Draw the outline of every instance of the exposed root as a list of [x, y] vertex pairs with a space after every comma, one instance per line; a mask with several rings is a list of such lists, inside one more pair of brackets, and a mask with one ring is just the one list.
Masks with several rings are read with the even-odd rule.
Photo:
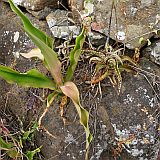
[[66, 106], [67, 102], [67, 96], [63, 96], [60, 104], [60, 115], [62, 118], [64, 125], [66, 125], [66, 117], [64, 115], [64, 107]]

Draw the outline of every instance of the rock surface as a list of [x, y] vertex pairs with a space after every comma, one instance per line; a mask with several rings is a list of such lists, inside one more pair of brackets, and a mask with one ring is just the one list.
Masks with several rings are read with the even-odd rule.
[[[120, 1], [116, 2], [112, 7], [112, 1], [104, 0], [94, 0], [93, 5], [93, 13], [91, 13], [93, 19], [92, 28], [93, 31], [97, 31], [104, 34], [117, 41], [121, 42], [125, 44], [127, 48], [131, 49], [140, 48], [147, 43], [147, 39], [149, 39], [153, 36], [159, 37], [160, 31], [160, 4], [159, 0], [143, 0], [133, 1], [135, 0]], [[61, 6], [65, 6], [68, 4], [72, 11], [74, 19], [72, 19], [73, 21], [68, 20], [68, 25], [61, 21], [59, 25], [59, 19], [57, 22], [57, 15], [60, 16], [60, 19], [65, 16], [61, 13], [57, 14], [58, 10], [50, 14], [47, 19], [48, 23], [53, 26], [52, 22], [56, 23], [51, 29], [54, 35], [59, 38], [68, 37], [68, 32], [73, 32], [75, 36], [79, 33], [79, 27], [74, 26], [72, 22], [80, 22], [81, 17], [84, 13], [84, 2], [81, 0], [74, 0], [62, 1], [60, 6], [57, 5], [57, 0], [48, 1], [40, 0], [36, 1], [24, 0], [15, 0], [14, 2], [24, 7], [28, 10], [42, 10], [38, 12], [29, 11], [40, 19], [44, 19], [50, 11], [47, 7], [51, 6], [54, 8], [58, 8]], [[102, 35], [96, 36], [91, 35], [97, 40], [102, 38]], [[70, 12], [65, 11], [66, 13], [64, 22]], [[140, 40], [143, 36], [144, 43], [140, 43]], [[110, 19], [112, 13], [112, 21], [110, 25]], [[109, 25], [110, 27], [110, 33], [109, 30]], [[90, 5], [89, 8], [92, 8]], [[156, 32], [158, 29], [158, 33]]]
[[[57, 8], [62, 7], [63, 4], [65, 6], [67, 2], [68, 1], [63, 0], [62, 2], [61, 0], [61, 4], [57, 3], [60, 1], [56, 0], [13, 0], [14, 3], [21, 6], [26, 8], [27, 9], [35, 11], [41, 10], [45, 8], [46, 7], [50, 7]], [[8, 1], [6, 0], [2, 0], [6, 2]]]
[[[6, 65], [11, 67], [21, 72], [25, 72], [33, 68], [40, 68], [40, 70], [43, 70], [43, 68], [39, 62], [40, 61], [34, 61], [30, 59], [26, 59], [21, 56], [20, 57], [20, 52], [28, 53], [31, 49], [35, 48], [35, 46], [27, 36], [24, 32], [21, 27], [21, 22], [19, 18], [13, 13], [6, 3], [0, 1], [1, 10], [0, 11], [0, 64]], [[29, 102], [30, 89], [26, 89], [19, 87], [16, 85], [10, 85], [5, 82], [1, 79], [0, 80], [0, 91], [1, 95], [0, 100], [0, 109], [5, 109], [5, 100], [7, 101], [6, 105], [10, 111], [11, 110], [16, 116], [25, 116], [27, 111], [28, 111], [27, 105]], [[46, 23], [38, 21], [30, 15], [28, 15], [31, 20], [36, 26], [40, 28], [44, 31], [46, 31], [47, 25]], [[49, 34], [49, 29], [48, 32]]]
[[[124, 160], [134, 160], [138, 159], [155, 160], [157, 156], [158, 144], [159, 146], [158, 137], [158, 119], [157, 115], [159, 112], [159, 105], [158, 98], [152, 89], [146, 78], [146, 76], [151, 83], [155, 83], [154, 87], [156, 88], [159, 78], [155, 81], [154, 76], [143, 73], [136, 76], [129, 74], [124, 74], [123, 77], [122, 92], [119, 96], [109, 84], [107, 79], [101, 84], [102, 90], [102, 100], [99, 94], [96, 97], [96, 90], [98, 90], [98, 85], [93, 89], [84, 84], [81, 77], [75, 77], [76, 83], [79, 87], [82, 99], [82, 104], [89, 110], [91, 115], [90, 120], [90, 124], [92, 132], [95, 136], [90, 149], [90, 160], [110, 160], [114, 159], [113, 154], [109, 149], [114, 136], [115, 149], [117, 144], [119, 144], [119, 157]], [[47, 114], [43, 122], [44, 126], [54, 135], [57, 136], [57, 139], [43, 135], [43, 138], [39, 138], [38, 143], [39, 145], [43, 145], [42, 151], [47, 158], [53, 160], [69, 160], [74, 159], [79, 160], [84, 159], [84, 155], [85, 147], [83, 143], [84, 141], [84, 133], [82, 127], [78, 125], [78, 118], [76, 115], [75, 109], [73, 105], [68, 105], [65, 110], [65, 114], [69, 122], [67, 126], [63, 126], [62, 120], [59, 116], [58, 106], [54, 104]], [[145, 59], [141, 59], [141, 67], [150, 72], [155, 73], [155, 75], [160, 76], [160, 70], [157, 66]], [[90, 77], [88, 73], [89, 69], [86, 64], [81, 64], [78, 70], [82, 76], [86, 74]], [[123, 146], [120, 146], [122, 142]]]
[[[100, 90], [100, 86], [91, 86], [85, 83], [87, 79], [89, 81], [93, 73], [91, 73], [92, 67], [88, 59], [80, 63], [75, 73], [74, 80], [80, 90], [82, 104], [90, 113], [90, 127], [94, 137], [90, 150], [90, 160], [114, 160], [114, 155], [120, 159], [127, 160], [156, 160], [157, 158], [159, 143], [158, 139], [159, 125], [159, 98], [160, 90], [159, 86], [160, 76], [160, 71], [158, 66], [143, 58], [140, 61], [140, 70], [145, 70], [136, 75], [125, 73], [123, 75], [122, 91], [120, 95], [117, 95], [117, 93], [106, 78], [101, 84], [102, 98], [99, 92]], [[46, 157], [43, 159], [58, 160], [69, 160], [73, 159], [80, 160], [84, 159], [85, 147], [85, 136], [83, 128], [80, 126], [77, 113], [72, 103], [69, 103], [64, 109], [67, 120], [67, 125], [64, 125], [59, 110], [59, 101], [56, 101], [50, 109], [46, 116], [43, 120], [43, 124], [49, 132], [53, 134], [57, 138], [54, 138], [43, 132], [44, 133], [37, 132], [36, 139], [38, 147], [42, 145], [42, 154]], [[20, 56], [19, 57], [19, 52], [27, 52], [35, 47], [17, 24], [20, 24], [20, 21], [10, 9], [7, 5], [0, 1], [1, 10], [0, 11], [0, 63], [11, 66], [20, 71], [24, 72], [32, 68], [36, 67], [46, 72], [38, 61], [27, 60]], [[24, 117], [24, 121], [28, 121], [42, 112], [42, 108], [46, 108], [35, 95], [41, 95], [41, 91], [32, 89], [25, 89], [21, 88], [16, 85], [9, 85], [0, 78], [0, 109], [3, 110], [7, 108], [17, 117]], [[27, 14], [34, 24], [43, 30], [49, 33], [46, 23], [38, 20]], [[113, 148], [118, 148], [118, 152], [113, 153]], [[98, 1], [97, 4], [102, 5], [105, 1]], [[146, 1], [143, 1], [143, 7], [146, 7]], [[67, 24], [66, 20], [63, 25]], [[2, 111], [0, 115], [4, 114]]]
[[[158, 0], [137, 0], [139, 1], [132, 0], [116, 1], [112, 8], [112, 1], [104, 0], [96, 0], [92, 3], [94, 4], [93, 21], [92, 25], [92, 29], [100, 32], [105, 34], [107, 37], [109, 33], [108, 29], [110, 25], [110, 27], [110, 37], [113, 39], [126, 44], [126, 45], [129, 49], [133, 49], [145, 45], [139, 43], [139, 39], [142, 37], [146, 40], [150, 38], [154, 35], [153, 30], [160, 30], [160, 18], [159, 20], [160, 12], [160, 1]], [[76, 1], [72, 1], [71, 5], [72, 11], [77, 10], [81, 11], [83, 5], [81, 0], [74, 0]], [[112, 13], [112, 20], [111, 25], [110, 23], [110, 19]]]
[[62, 10], [56, 10], [56, 11], [49, 14], [46, 18], [46, 20], [51, 31], [54, 37], [58, 38], [67, 39], [65, 40], [69, 39], [72, 35], [73, 38], [75, 38], [79, 35], [80, 31], [80, 26], [75, 26], [75, 23], [72, 17], [71, 16], [71, 12], [66, 11]]
[[155, 42], [150, 46], [149, 46], [142, 51], [142, 54], [148, 58], [153, 62], [159, 65], [160, 65], [160, 40], [158, 40]]

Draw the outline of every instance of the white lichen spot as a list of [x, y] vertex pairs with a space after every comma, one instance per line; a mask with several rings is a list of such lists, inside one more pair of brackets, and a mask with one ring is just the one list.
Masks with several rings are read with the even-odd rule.
[[152, 67], [148, 67], [146, 68], [150, 70], [151, 68]]
[[143, 154], [143, 149], [139, 150], [137, 149], [133, 149], [132, 148], [131, 153], [133, 156], [138, 156]]
[[134, 46], [129, 43], [126, 43], [126, 47], [130, 49], [134, 49]]
[[138, 9], [134, 7], [131, 7], [131, 13], [133, 17], [136, 13]]
[[136, 128], [137, 130], [141, 130], [141, 128], [142, 128], [140, 124], [137, 124]]
[[13, 42], [16, 43], [18, 41], [19, 37], [19, 32], [17, 30], [15, 33], [14, 31], [14, 35]]
[[79, 155], [82, 155], [83, 154], [83, 150], [80, 150], [79, 153]]
[[86, 2], [85, 0], [84, 4], [84, 8], [86, 8], [82, 11], [81, 12], [81, 17], [82, 19], [88, 16], [94, 12], [94, 4], [90, 2]]
[[33, 11], [35, 8], [34, 4], [31, 8]]
[[154, 107], [154, 98], [150, 98], [149, 100], [149, 104], [151, 108]]
[[5, 32], [8, 36], [9, 32], [9, 31], [5, 31]]
[[133, 145], [137, 145], [138, 144], [138, 140], [136, 139], [135, 139], [130, 143]]
[[155, 142], [155, 138], [152, 136], [150, 136], [150, 143], [154, 144]]
[[129, 94], [127, 94], [125, 99], [123, 100], [124, 102], [124, 104], [128, 104], [133, 102], [134, 100], [134, 98]]
[[117, 36], [116, 34], [117, 39], [121, 41], [125, 40], [125, 32], [121, 31], [118, 31]]
[[63, 152], [59, 151], [57, 152], [60, 154]]
[[24, 1], [22, 0], [13, 0], [14, 3], [18, 5], [19, 5]]
[[68, 133], [67, 137], [65, 137], [65, 143], [70, 143], [75, 141], [75, 140], [73, 136], [74, 135], [72, 135]]
[[13, 52], [13, 54], [15, 58], [19, 58], [20, 57], [20, 53], [18, 52]]

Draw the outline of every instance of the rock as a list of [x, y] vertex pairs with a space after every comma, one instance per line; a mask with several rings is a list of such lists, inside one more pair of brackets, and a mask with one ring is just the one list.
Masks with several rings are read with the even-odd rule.
[[[157, 155], [158, 148], [158, 117], [156, 116], [159, 112], [159, 105], [158, 98], [150, 85], [151, 83], [155, 84], [155, 88], [159, 80], [160, 72], [159, 67], [144, 58], [140, 60], [140, 67], [158, 76], [156, 78], [151, 74], [146, 75], [145, 73], [134, 76], [134, 75], [127, 73], [123, 74], [122, 92], [118, 96], [116, 91], [110, 85], [108, 79], [106, 79], [101, 83], [102, 95], [102, 100], [99, 94], [95, 95], [99, 87], [97, 85], [92, 89], [82, 81], [85, 74], [90, 78], [89, 65], [80, 62], [78, 70], [81, 74], [75, 75], [74, 78], [81, 94], [82, 105], [90, 111], [90, 124], [91, 132], [95, 135], [90, 149], [90, 160], [110, 160], [114, 159], [113, 154], [113, 149], [119, 147], [117, 158], [126, 160], [130, 159], [133, 160], [140, 159], [155, 160]], [[84, 153], [85, 149], [84, 142], [85, 138], [83, 128], [80, 126], [78, 118], [75, 108], [72, 104], [68, 104], [65, 108], [65, 115], [69, 124], [64, 126], [62, 120], [59, 116], [59, 106], [55, 103], [50, 109], [43, 121], [43, 124], [50, 133], [57, 137], [57, 139], [43, 134], [42, 135], [38, 134], [38, 144], [43, 145], [42, 152], [47, 159], [56, 160], [68, 160], [73, 159], [80, 160], [84, 159]], [[159, 94], [158, 90], [155, 91]]]
[[[5, 3], [1, 1], [0, 2], [0, 6], [2, 6], [0, 12], [0, 64], [2, 64], [8, 66], [17, 70], [21, 72], [25, 72], [33, 68], [40, 68], [42, 71], [44, 67], [40, 64], [39, 65], [39, 61], [34, 61], [30, 59], [26, 59], [19, 55], [20, 52], [24, 52], [24, 53], [28, 52], [32, 49], [36, 47], [35, 46], [32, 42], [27, 36], [24, 32], [21, 27], [21, 22], [19, 18], [12, 12], [9, 6]], [[6, 102], [6, 107], [17, 116], [24, 117], [26, 116], [28, 110], [27, 104], [30, 103], [30, 99], [34, 99], [32, 94], [30, 94], [30, 90], [29, 88], [25, 89], [17, 86], [16, 84], [14, 85], [10, 85], [0, 78], [0, 91], [1, 95], [0, 100], [0, 108], [5, 110], [4, 105]], [[44, 31], [48, 30], [47, 29], [47, 24], [43, 22], [41, 22], [33, 18], [31, 15], [27, 14], [33, 23]]]
[[[154, 35], [153, 30], [159, 30], [160, 28], [160, 20], [159, 22], [160, 8], [159, 1], [157, 0], [144, 0], [136, 1], [132, 0], [120, 1], [116, 1], [115, 4], [112, 10], [112, 1], [104, 0], [96, 0], [93, 2], [94, 6], [94, 10], [92, 14], [94, 18], [93, 17], [92, 29], [105, 34], [107, 37], [109, 33], [108, 29], [110, 23], [111, 9], [112, 11], [112, 21], [110, 27], [110, 38], [120, 42], [125, 43], [128, 48], [131, 49], [142, 47], [144, 44], [139, 44], [139, 39], [142, 37], [146, 40], [150, 38]], [[83, 5], [78, 5], [84, 3], [80, 0], [77, 0], [72, 2], [72, 7], [71, 5], [72, 10], [77, 10], [81, 11]]]
[[67, 39], [65, 40], [69, 39], [70, 36], [73, 36], [73, 38], [77, 37], [79, 35], [80, 31], [80, 27], [75, 25], [75, 23], [71, 16], [71, 12], [65, 11], [63, 10], [59, 10], [59, 9], [54, 12], [50, 13], [46, 18], [48, 25], [54, 37], [58, 38]]
[[[63, 2], [62, 0], [60, 5], [58, 0], [13, 0], [14, 3], [21, 6], [26, 8], [27, 9], [35, 11], [41, 10], [45, 8], [45, 7], [60, 8], [64, 6], [62, 5], [66, 6], [67, 1], [63, 0]], [[6, 0], [2, 0], [6, 2], [8, 1]]]
[[[0, 29], [0, 35], [1, 33], [0, 40], [0, 48], [2, 56], [1, 59], [5, 59], [5, 64], [10, 65], [7, 61], [11, 62], [11, 59], [12, 61], [15, 57], [19, 62], [19, 58], [20, 60], [20, 62], [25, 60], [21, 57], [20, 57], [19, 52], [21, 52], [25, 53], [29, 51], [34, 48], [35, 48], [35, 46], [32, 42], [27, 36], [21, 28], [21, 22], [19, 18], [11, 10], [8, 6], [8, 5], [3, 2], [1, 2], [1, 5], [2, 7], [0, 11], [0, 25], [2, 26]], [[49, 29], [47, 29], [47, 23], [43, 22], [45, 21], [40, 21], [33, 17], [29, 14], [27, 12], [26, 16], [27, 15], [34, 25], [49, 34], [51, 34]], [[24, 59], [29, 62], [31, 60], [28, 60]], [[30, 64], [28, 63], [27, 63], [28, 65]]]
[[[140, 159], [143, 157], [145, 159], [156, 159], [156, 153], [158, 149], [153, 148], [159, 143], [156, 138], [158, 132], [156, 128], [158, 119], [152, 115], [156, 109], [158, 113], [159, 99], [154, 93], [148, 81], [152, 83], [155, 83], [159, 81], [155, 81], [151, 74], [146, 75], [146, 73], [135, 76], [127, 74], [123, 75], [122, 93], [118, 96], [114, 95], [114, 92], [110, 90], [109, 93], [105, 93], [105, 88], [102, 89], [103, 96], [101, 105], [106, 106], [106, 109], [111, 120], [111, 122], [114, 128], [115, 134], [115, 138], [118, 141], [126, 141], [126, 145], [123, 149], [127, 151], [131, 155]], [[151, 73], [155, 73], [158, 77], [160, 73], [159, 67], [145, 59], [140, 59], [140, 66], [145, 70]], [[159, 92], [157, 89], [157, 93], [159, 96]], [[149, 79], [147, 80], [145, 76]], [[151, 153], [154, 152], [154, 155]], [[121, 158], [124, 159], [126, 158]]]
[[[81, 104], [89, 111], [90, 115], [89, 125], [94, 138], [90, 148], [90, 152], [89, 155], [91, 160], [109, 160], [114, 159], [113, 154], [106, 153], [111, 150], [113, 152], [115, 148], [119, 147], [117, 158], [126, 159], [144, 159], [153, 160], [157, 159], [156, 154], [158, 151], [158, 130], [159, 124], [158, 120], [159, 116], [159, 83], [160, 71], [158, 66], [143, 58], [144, 59], [140, 59], [140, 70], [145, 70], [148, 72], [142, 71], [138, 75], [133, 75], [130, 73], [123, 73], [122, 90], [119, 96], [106, 77], [99, 85], [91, 86], [85, 83], [86, 80], [90, 80], [92, 76], [91, 70], [94, 70], [92, 64], [89, 64], [89, 60], [80, 61], [74, 75], [74, 81], [80, 90]], [[49, 135], [44, 132], [37, 132], [36, 136], [36, 140], [38, 147], [42, 145], [42, 153], [46, 159], [55, 160], [69, 160], [73, 159], [80, 160], [84, 159], [85, 151], [85, 136], [83, 128], [80, 124], [76, 110], [73, 104], [69, 100], [68, 105], [64, 107], [64, 114], [67, 120], [67, 125], [64, 125], [59, 112], [59, 99], [53, 103], [43, 120], [42, 123], [45, 127], [53, 136]], [[34, 67], [43, 69], [42, 65], [37, 61], [27, 60], [17, 54], [20, 52], [27, 52], [35, 47], [19, 26], [20, 21], [10, 9], [7, 5], [0, 1], [1, 10], [0, 11], [0, 63], [11, 66], [20, 71], [24, 72]], [[24, 89], [15, 85], [9, 85], [0, 78], [0, 109], [4, 110], [6, 106], [10, 110], [18, 117], [24, 117], [24, 121], [30, 122], [32, 118], [42, 112], [45, 107], [35, 95], [40, 96], [42, 92], [36, 89]], [[31, 15], [27, 14], [34, 24], [45, 31], [49, 32], [45, 23], [35, 19]], [[54, 26], [58, 25], [58, 17], [61, 12], [57, 11], [57, 18], [52, 17]], [[65, 19], [62, 26], [68, 24]], [[100, 94], [100, 88], [102, 93], [102, 98]], [[67, 14], [69, 12], [64, 12], [63, 15]], [[99, 1], [99, 6], [102, 2], [104, 1]]]
[[48, 15], [52, 12], [52, 9], [48, 7], [45, 7], [45, 8], [39, 11], [33, 11], [28, 9], [27, 11], [33, 15], [35, 17], [40, 20], [45, 20]]
[[149, 46], [143, 50], [142, 51], [143, 56], [147, 57], [148, 58], [153, 62], [159, 65], [160, 65], [160, 40], [158, 40], [152, 44], [150, 45], [152, 46]]

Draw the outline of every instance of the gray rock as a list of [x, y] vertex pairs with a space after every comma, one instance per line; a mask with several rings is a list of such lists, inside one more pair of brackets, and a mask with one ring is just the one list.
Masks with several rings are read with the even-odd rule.
[[[77, 85], [80, 91], [82, 104], [90, 113], [90, 127], [94, 137], [90, 150], [90, 156], [92, 160], [102, 159], [101, 160], [113, 159], [112, 153], [111, 155], [105, 154], [109, 148], [114, 139], [115, 144], [123, 140], [126, 144], [122, 147], [124, 151], [121, 155], [121, 159], [125, 160], [125, 157], [129, 157], [128, 159], [142, 159], [155, 160], [158, 147], [158, 133], [159, 103], [157, 97], [159, 93], [159, 83], [160, 71], [158, 66], [145, 59], [141, 59], [140, 68], [152, 73], [146, 75], [146, 72], [140, 72], [142, 73], [134, 76], [134, 75], [127, 73], [123, 74], [122, 92], [119, 96], [107, 79], [106, 79], [101, 83], [102, 99], [99, 93], [99, 86], [90, 86], [85, 83], [85, 79], [91, 80], [90, 79], [93, 73], [91, 73], [91, 64], [80, 62], [74, 77], [74, 81]], [[79, 123], [79, 119], [75, 108], [71, 102], [64, 109], [65, 115], [67, 119], [68, 125], [64, 126], [62, 119], [59, 114], [59, 106], [56, 100], [43, 120], [43, 124], [49, 132], [56, 136], [58, 138], [54, 138], [44, 133], [37, 132], [36, 138], [38, 146], [42, 146], [42, 152], [46, 159], [57, 160], [69, 160], [73, 159], [80, 160], [84, 159], [85, 147], [85, 136], [83, 128]], [[9, 66], [13, 65], [17, 70], [24, 72], [34, 67], [39, 67], [42, 71], [43, 67], [38, 63], [19, 57], [18, 53], [28, 51], [34, 47], [33, 43], [28, 38], [17, 24], [18, 22], [20, 25], [20, 20], [15, 15], [3, 2], [0, 2], [0, 6], [3, 6], [0, 11], [0, 57], [1, 55], [0, 62]], [[45, 108], [45, 105], [34, 103], [35, 97], [29, 95], [30, 91], [29, 89], [23, 89], [14, 85], [8, 85], [0, 78], [0, 109], [7, 107], [17, 116], [25, 116], [28, 120], [30, 116], [32, 120], [33, 116], [27, 112], [29, 108], [39, 113]], [[47, 31], [46, 24], [31, 17], [33, 23], [35, 24], [45, 31]], [[54, 25], [57, 25], [57, 19], [54, 20]], [[8, 100], [5, 98], [8, 94], [9, 93]], [[63, 25], [68, 24], [65, 20]], [[131, 139], [133, 135], [134, 139]]]
[[[62, 6], [58, 3], [60, 1], [56, 0], [13, 0], [14, 3], [21, 6], [26, 7], [24, 8], [36, 11], [43, 9], [47, 6], [48, 7], [58, 8]], [[64, 5], [66, 4], [66, 1], [65, 2], [64, 0], [60, 2]], [[2, 0], [6, 2], [8, 1], [6, 0]]]
[[45, 7], [45, 8], [39, 11], [34, 11], [27, 9], [27, 11], [35, 17], [40, 20], [45, 20], [47, 16], [51, 13], [52, 9], [48, 7]]
[[[109, 154], [111, 142], [114, 140], [115, 148], [117, 143], [125, 142], [122, 146], [122, 153], [119, 151], [119, 159], [127, 160], [129, 159], [134, 160], [138, 159], [155, 160], [157, 155], [158, 147], [158, 129], [157, 131], [158, 124], [159, 102], [152, 88], [148, 82], [155, 84], [155, 89], [159, 80], [160, 72], [159, 67], [145, 59], [141, 59], [140, 64], [141, 68], [157, 75], [156, 79], [153, 75], [143, 73], [135, 76], [129, 73], [123, 74], [122, 91], [119, 96], [109, 83], [108, 79], [106, 79], [101, 83], [102, 95], [102, 100], [99, 94], [95, 96], [98, 86], [89, 89], [89, 86], [82, 82], [82, 77], [87, 73], [88, 78], [90, 75], [89, 70], [90, 66], [82, 63], [77, 70], [82, 73], [74, 77], [80, 91], [82, 104], [86, 109], [90, 111], [90, 127], [94, 137], [90, 150], [90, 160], [113, 160], [113, 154]], [[78, 117], [75, 108], [72, 104], [68, 104], [65, 108], [65, 115], [67, 118], [68, 125], [63, 126], [63, 122], [59, 115], [59, 111], [58, 106], [55, 102], [47, 114], [43, 121], [43, 124], [50, 133], [51, 133], [58, 138], [54, 138], [43, 134], [42, 139], [40, 134], [37, 135], [37, 140], [39, 145], [43, 145], [42, 151], [47, 159], [56, 160], [68, 160], [73, 159], [80, 160], [84, 159], [84, 155], [85, 147], [84, 142], [85, 138], [83, 129], [79, 124]], [[160, 94], [157, 89], [157, 94]]]
[[[30, 39], [26, 35], [21, 27], [21, 22], [19, 18], [13, 13], [6, 3], [0, 1], [1, 10], [0, 11], [0, 64], [2, 64], [8, 66], [17, 70], [21, 72], [25, 72], [33, 68], [40, 68], [41, 72], [44, 68], [44, 67], [37, 65], [37, 62], [30, 59], [26, 59], [19, 55], [20, 52], [26, 53], [30, 51], [31, 49], [35, 48], [35, 46]], [[0, 77], [0, 94], [1, 92], [0, 101], [0, 109], [4, 109], [4, 105], [6, 102], [6, 107], [17, 116], [21, 116], [19, 117], [25, 116], [28, 109], [27, 106], [30, 100], [28, 93], [29, 89], [25, 89], [17, 86], [18, 85], [10, 85], [5, 82]], [[47, 24], [43, 22], [41, 22], [37, 20], [28, 14], [29, 17], [33, 23], [44, 31], [47, 31]], [[9, 101], [4, 102], [4, 101], [7, 97], [8, 96]]]
[[[152, 37], [155, 34], [152, 32], [155, 28], [156, 30], [160, 29], [160, 22], [157, 18], [158, 15], [160, 15], [160, 8], [159, 1], [157, 0], [143, 0], [139, 1], [131, 0], [122, 1], [116, 1], [115, 4], [115, 10], [113, 7], [112, 14], [112, 20], [110, 33], [110, 37], [113, 39], [126, 44], [126, 45], [129, 49], [133, 49], [138, 47], [142, 47], [144, 44], [139, 44], [139, 40], [142, 36], [146, 40]], [[108, 32], [109, 24], [111, 13], [112, 5], [112, 1], [104, 0], [96, 0], [93, 2], [94, 6], [94, 7], [92, 29], [103, 33], [107, 35], [108, 37]], [[80, 0], [75, 0], [77, 1], [73, 1], [72, 6], [71, 5], [72, 10], [77, 10], [81, 11], [81, 7], [80, 3], [84, 3]]]
[[[29, 51], [34, 48], [36, 47], [24, 32], [21, 28], [22, 25], [20, 20], [19, 17], [17, 17], [15, 13], [11, 11], [11, 9], [3, 2], [1, 2], [0, 18], [0, 27], [1, 25], [0, 32], [1, 36], [0, 37], [0, 49], [1, 53], [4, 57], [7, 56], [12, 56], [9, 58], [13, 59], [15, 56], [15, 58], [19, 58], [19, 52], [23, 52], [24, 53]], [[51, 33], [47, 26], [47, 23], [43, 21], [40, 21], [35, 18], [29, 14], [26, 14], [34, 25], [42, 30], [48, 34], [52, 35], [51, 34]], [[7, 61], [6, 57], [5, 60]], [[22, 58], [21, 56], [20, 59]]]
[[70, 15], [71, 15], [71, 12], [66, 11], [62, 10], [59, 10], [59, 9], [54, 12], [50, 13], [46, 18], [48, 25], [54, 37], [59, 38], [66, 39], [66, 40], [71, 36], [73, 36], [73, 38], [77, 37], [78, 34], [79, 36], [80, 31], [80, 27], [75, 25], [75, 23], [73, 19]]
[[146, 48], [142, 51], [143, 56], [147, 57], [148, 58], [153, 62], [159, 65], [160, 65], [160, 40], [158, 40]]

